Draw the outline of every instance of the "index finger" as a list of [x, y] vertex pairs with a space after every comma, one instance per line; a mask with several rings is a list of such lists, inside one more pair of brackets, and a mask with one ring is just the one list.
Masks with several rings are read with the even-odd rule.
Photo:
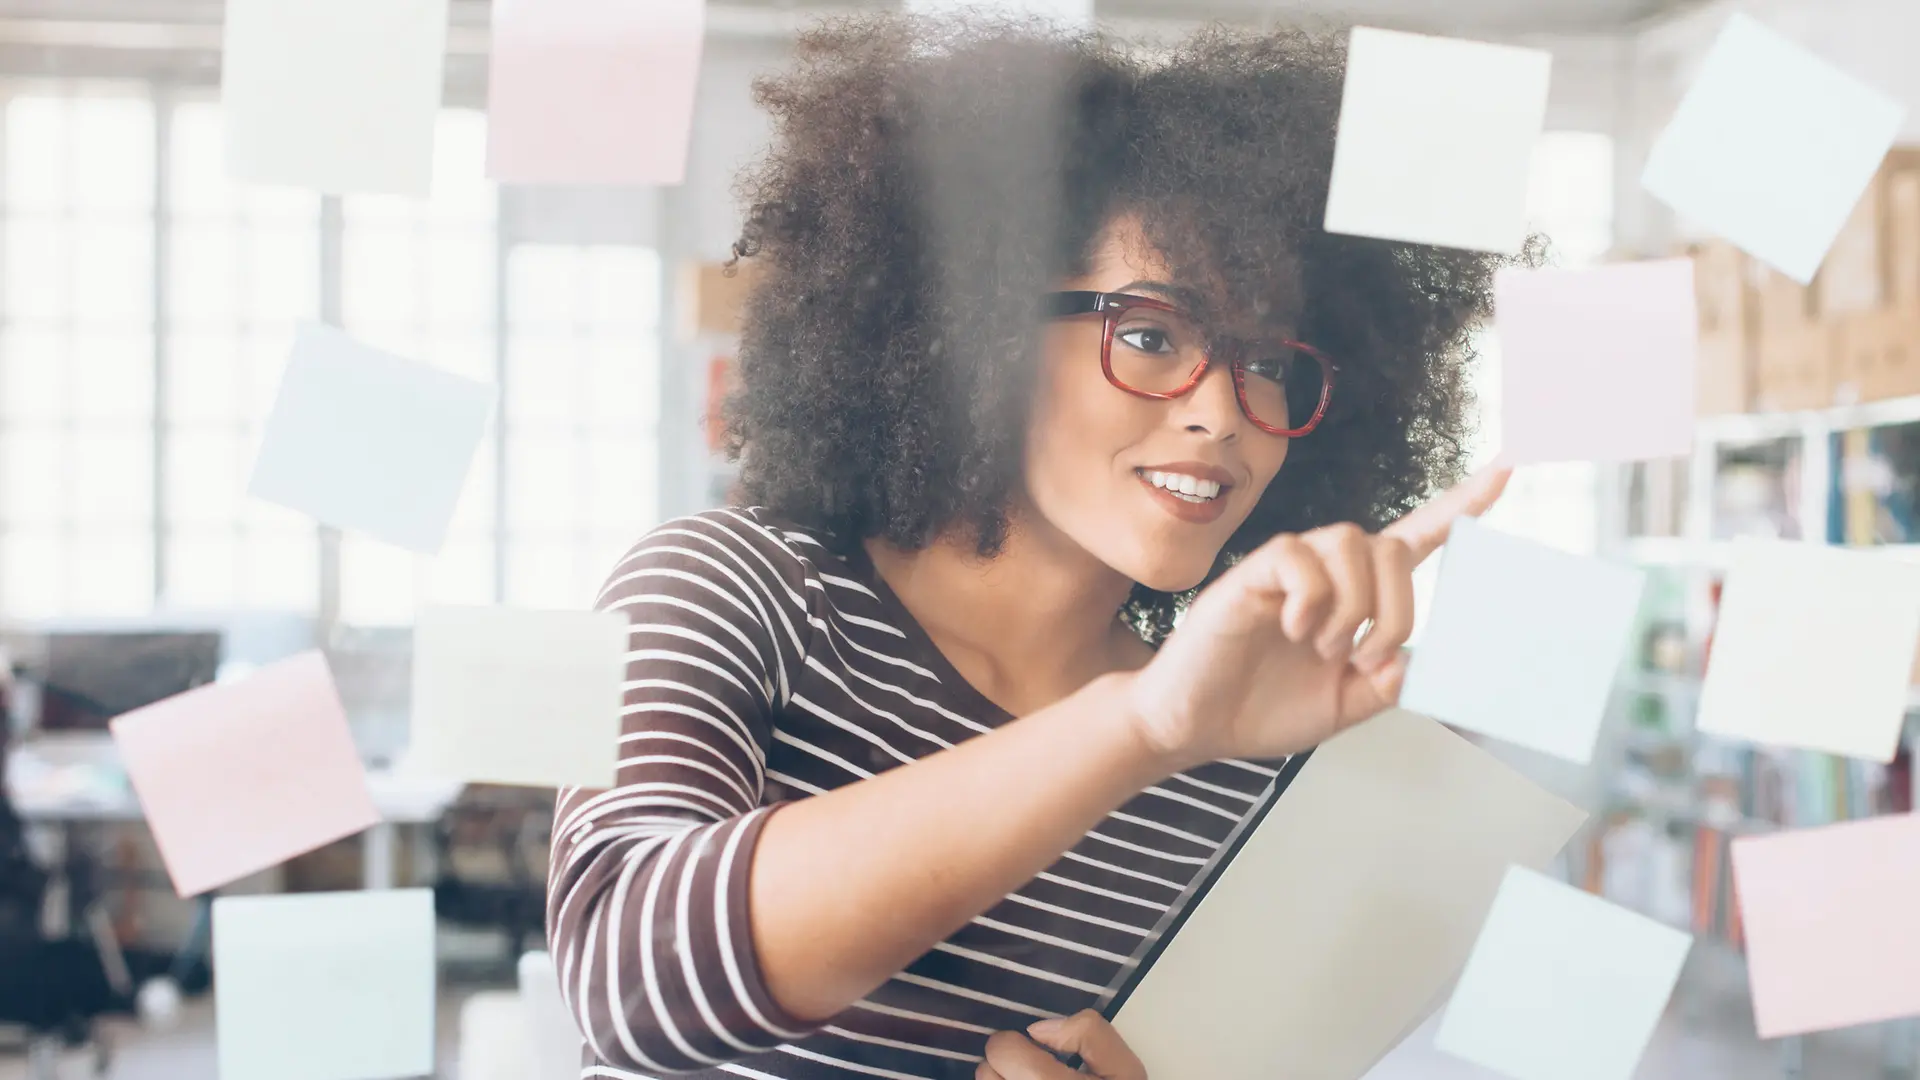
[[1512, 471], [1510, 467], [1490, 465], [1479, 470], [1459, 484], [1412, 511], [1384, 529], [1381, 535], [1400, 540], [1412, 553], [1416, 564], [1425, 559], [1444, 543], [1453, 523], [1461, 517], [1478, 517], [1496, 502], [1504, 490]]

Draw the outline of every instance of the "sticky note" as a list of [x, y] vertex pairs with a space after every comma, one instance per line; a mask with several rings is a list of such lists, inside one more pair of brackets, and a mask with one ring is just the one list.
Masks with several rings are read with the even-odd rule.
[[217, 974], [216, 1023], [220, 1080], [380, 1080], [433, 1074], [435, 1028], [435, 959], [433, 894], [430, 888], [263, 896], [222, 896], [213, 903], [213, 964]]
[[1904, 814], [1769, 835], [1736, 838], [1730, 846], [1735, 892], [1743, 922], [1755, 1023], [1759, 1037], [1768, 1039], [1920, 1014], [1920, 936], [1914, 933], [1914, 913], [1920, 910], [1920, 817]]
[[259, 669], [242, 680], [201, 687], [116, 717], [109, 728], [177, 894], [184, 897], [200, 894], [367, 828], [379, 821], [351, 733], [323, 653], [310, 651]]
[[1583, 764], [1590, 759], [1613, 681], [1626, 652], [1646, 575], [1640, 569], [1571, 554], [1495, 530], [1471, 518], [1454, 523], [1443, 553], [1432, 607], [1405, 679], [1400, 705], [1456, 726]]
[[1692, 941], [1688, 934], [1524, 867], [1508, 870], [1435, 1036], [1438, 1049], [1518, 1080], [1630, 1080], [1676, 984]]
[[492, 9], [492, 46], [489, 85], [488, 176], [501, 181], [530, 184], [633, 185], [679, 184], [685, 177], [705, 26], [705, 0], [495, 0]]
[[575, 785], [598, 788], [614, 786], [629, 621], [623, 613], [471, 607], [427, 607], [418, 617], [414, 636], [412, 734], [406, 769], [469, 781], [556, 787]]
[[1325, 220], [1329, 232], [1501, 253], [1518, 253], [1526, 239], [1526, 203], [1533, 152], [1544, 122], [1552, 57], [1539, 50], [1359, 27], [1352, 31]]
[[1687, 218], [1734, 243], [1805, 285], [1810, 282], [1900, 129], [1904, 107], [1747, 15], [1733, 14], [1705, 56], [1695, 81], [1651, 149], [1641, 180], [1646, 190]]
[[1733, 541], [1699, 704], [1697, 726], [1702, 732], [1888, 763], [1895, 753], [1906, 707], [1910, 671], [1920, 639], [1920, 568], [1871, 553], [1816, 544], [1752, 539]]
[[495, 387], [368, 347], [334, 328], [310, 323], [301, 328], [265, 428], [248, 491], [252, 496], [309, 514], [324, 523], [358, 531], [419, 553], [435, 553], [443, 543], [456, 503], [494, 407]]
[[1509, 864], [1547, 867], [1587, 816], [1440, 724], [1403, 710], [1389, 710], [1318, 747], [1120, 1007], [1113, 1023], [1153, 1077], [1246, 1080], [1304, 1077], [1358, 1080], [1443, 1000], [1444, 991], [1461, 971]]
[[1574, 269], [1503, 269], [1496, 274], [1495, 326], [1500, 349], [1502, 460], [1513, 465], [1566, 461], [1619, 462], [1686, 455], [1691, 449], [1694, 427], [1698, 321], [1692, 259], [1682, 258]]
[[535, 1059], [532, 1080], [579, 1080], [582, 1040], [579, 1027], [564, 1004], [551, 955], [543, 950], [522, 954], [517, 969], [519, 995], [522, 1002], [529, 1043]]
[[441, 101], [449, 0], [226, 0], [222, 58], [222, 99], [228, 172], [238, 180], [312, 188], [330, 194], [371, 193], [425, 196], [431, 183], [436, 115]]

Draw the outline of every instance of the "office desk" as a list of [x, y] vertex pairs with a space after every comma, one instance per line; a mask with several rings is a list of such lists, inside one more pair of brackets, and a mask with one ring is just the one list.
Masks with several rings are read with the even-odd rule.
[[[58, 831], [63, 849], [69, 848], [67, 830], [74, 824], [143, 822], [140, 804], [122, 777], [116, 782], [87, 782], [88, 775], [111, 777], [119, 765], [110, 742], [76, 751], [72, 745], [42, 749], [29, 742], [10, 754], [8, 789], [17, 812], [30, 825], [48, 826]], [[362, 835], [362, 888], [390, 889], [395, 883], [395, 856], [399, 828], [433, 825], [465, 786], [459, 782], [401, 774], [386, 770], [370, 770], [367, 774], [368, 789], [381, 820]]]

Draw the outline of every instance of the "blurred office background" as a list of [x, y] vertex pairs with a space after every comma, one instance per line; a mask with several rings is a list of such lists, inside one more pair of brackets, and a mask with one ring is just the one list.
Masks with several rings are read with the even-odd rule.
[[[377, 773], [405, 742], [408, 626], [423, 602], [583, 608], [620, 552], [653, 523], [724, 500], [730, 468], [714, 456], [706, 415], [730, 354], [728, 281], [715, 275], [739, 224], [729, 182], [769, 133], [749, 98], [751, 78], [784, 63], [797, 27], [825, 12], [894, 6], [895, 0], [714, 0], [685, 185], [659, 189], [509, 189], [484, 180], [486, 3], [456, 0], [432, 197], [327, 197], [226, 181], [218, 98], [220, 5], [212, 0], [0, 0], [0, 640], [17, 672], [9, 779], [41, 861], [55, 871], [48, 918], [102, 922], [144, 975], [170, 971], [189, 993], [171, 1028], [111, 1020], [114, 1077], [212, 1076], [211, 1011], [204, 996], [203, 911], [167, 890], [138, 819], [105, 811], [125, 800], [96, 717], [60, 712], [61, 693], [104, 682], [133, 704], [318, 646], [328, 650], [363, 753]], [[1505, 527], [1570, 550], [1638, 559], [1662, 567], [1647, 642], [1623, 680], [1598, 767], [1585, 772], [1522, 761], [1597, 813], [1564, 871], [1630, 904], [1715, 936], [1701, 835], [1718, 770], [1685, 722], [1718, 542], [1739, 531], [1826, 530], [1831, 434], [1920, 419], [1909, 399], [1884, 413], [1785, 421], [1741, 417], [1690, 459], [1629, 468], [1564, 465], [1524, 469], [1494, 517]], [[1728, 13], [1747, 9], [1914, 106], [1905, 141], [1920, 142], [1920, 5], [1895, 0], [1099, 0], [1101, 21], [1119, 33], [1168, 39], [1209, 20], [1261, 25], [1318, 15], [1550, 49], [1554, 87], [1529, 206], [1561, 266], [1676, 253], [1695, 237], [1637, 187], [1646, 152]], [[419, 558], [242, 496], [256, 441], [298, 322], [329, 320], [370, 343], [499, 384], [504, 393], [441, 554]], [[349, 888], [394, 882], [435, 885], [443, 914], [443, 1076], [486, 1077], [485, 1009], [510, 1009], [520, 953], [537, 948], [545, 818], [538, 793], [390, 791], [397, 826], [314, 853], [240, 886], [242, 890]], [[1912, 1068], [1911, 1033], [1896, 1025], [1771, 1047], [1753, 1039], [1733, 939], [1701, 950], [1646, 1068], [1651, 1076], [1873, 1075]], [[1380, 1077], [1481, 1076], [1413, 1046], [1381, 1068]], [[1498, 445], [1497, 355], [1488, 336], [1481, 380], [1483, 453]], [[1900, 775], [1860, 776], [1864, 799], [1895, 800]], [[0, 1078], [25, 1073], [27, 1058], [0, 1047]], [[1751, 393], [1731, 412], [1765, 411]]]

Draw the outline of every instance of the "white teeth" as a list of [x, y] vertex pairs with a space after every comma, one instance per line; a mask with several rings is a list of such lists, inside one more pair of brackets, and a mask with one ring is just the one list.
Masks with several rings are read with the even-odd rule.
[[1218, 482], [1184, 474], [1155, 471], [1143, 471], [1142, 475], [1154, 485], [1184, 498], [1188, 501], [1201, 502], [1209, 501], [1220, 494], [1221, 486]]

